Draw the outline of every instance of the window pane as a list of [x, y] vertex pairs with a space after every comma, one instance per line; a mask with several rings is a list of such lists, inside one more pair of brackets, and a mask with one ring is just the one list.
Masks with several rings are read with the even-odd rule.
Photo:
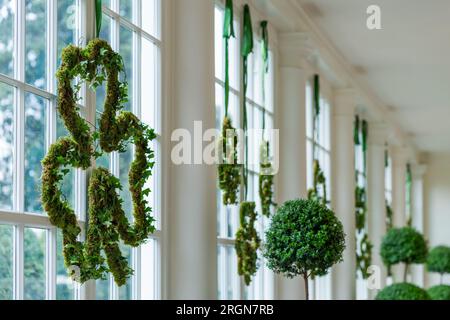
[[47, 87], [46, 80], [46, 72], [47, 60], [46, 56], [47, 28], [47, 0], [25, 0], [26, 9], [25, 48], [25, 78], [26, 82], [39, 88], [44, 89]]
[[[132, 21], [132, 7], [133, 0], [120, 0], [120, 15], [126, 18], [131, 21]], [[147, 0], [142, 1], [145, 2], [149, 0]]]
[[158, 98], [158, 81], [159, 49], [151, 42], [144, 38], [142, 38], [142, 54], [141, 77], [141, 117], [144, 123], [155, 129], [155, 110], [157, 110]]
[[159, 10], [160, 0], [141, 0], [142, 20], [142, 29], [153, 36], [159, 38]]
[[24, 298], [27, 300], [44, 300], [46, 297], [46, 286], [45, 281], [46, 277], [45, 270], [45, 257], [46, 235], [46, 230], [38, 229], [25, 228], [24, 233]]
[[109, 299], [110, 281], [109, 276], [108, 279], [104, 280], [97, 280], [96, 283], [96, 300], [107, 300]]
[[157, 299], [156, 292], [157, 285], [156, 278], [156, 264], [157, 248], [156, 250], [157, 242], [154, 240], [149, 240], [148, 242], [141, 246], [141, 264], [140, 268], [141, 272], [141, 300], [153, 300]]
[[0, 83], [0, 209], [7, 210], [13, 210], [13, 150], [14, 146], [13, 135], [14, 126], [13, 121], [14, 117], [13, 108], [13, 99], [14, 89], [7, 85]]
[[126, 27], [120, 26], [120, 48], [119, 52], [122, 56], [125, 65], [126, 79], [128, 83], [128, 91], [129, 101], [125, 105], [124, 110], [130, 111], [132, 110], [133, 92], [133, 52], [132, 54], [133, 46], [133, 32]]
[[41, 213], [43, 212], [40, 200], [40, 194], [41, 160], [45, 157], [46, 134], [46, 114], [48, 101], [43, 98], [27, 92], [25, 95], [25, 177], [25, 211], [33, 213]]
[[72, 279], [68, 275], [67, 270], [64, 263], [63, 250], [63, 241], [62, 234], [61, 230], [58, 230], [57, 235], [57, 246], [56, 259], [57, 267], [56, 290], [56, 300], [74, 300], [74, 283]]
[[13, 75], [13, 53], [14, 49], [13, 40], [14, 14], [14, 5], [13, 0], [0, 0], [0, 30], [3, 30], [0, 34], [0, 73], [2, 73], [11, 76]]
[[215, 10], [215, 76], [220, 80], [224, 81], [224, 50], [223, 27], [223, 10], [216, 7]]
[[57, 4], [57, 60], [58, 58], [57, 64], [59, 67], [61, 60], [61, 53], [63, 48], [70, 44], [74, 43], [76, 29], [77, 9], [76, 4], [76, 0], [58, 0]]
[[0, 300], [13, 300], [13, 235], [13, 226], [8, 226], [0, 225], [0, 290]]

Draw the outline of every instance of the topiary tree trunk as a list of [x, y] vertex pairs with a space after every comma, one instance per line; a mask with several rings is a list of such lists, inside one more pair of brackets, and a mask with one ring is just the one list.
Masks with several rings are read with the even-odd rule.
[[309, 300], [309, 291], [308, 278], [308, 274], [306, 273], [303, 274], [304, 282], [305, 290], [306, 300]]
[[405, 265], [404, 277], [403, 279], [406, 284], [407, 281], [407, 277], [409, 266], [408, 262], [407, 264], [406, 262]]

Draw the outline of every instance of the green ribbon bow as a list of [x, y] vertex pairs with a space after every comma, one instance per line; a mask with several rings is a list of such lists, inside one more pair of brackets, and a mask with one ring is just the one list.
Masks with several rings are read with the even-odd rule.
[[248, 127], [247, 112], [246, 96], [248, 84], [248, 56], [253, 50], [253, 34], [251, 17], [249, 5], [248, 7], [247, 3], [244, 7], [243, 24], [243, 31], [241, 49], [241, 54], [243, 58], [243, 91], [244, 89], [243, 97], [243, 128], [245, 136], [245, 160], [244, 175], [245, 199], [247, 199], [248, 190], [248, 140], [247, 131]]
[[230, 86], [229, 67], [229, 41], [231, 37], [235, 37], [234, 26], [233, 0], [227, 0], [226, 3], [224, 21], [223, 33], [223, 37], [225, 40], [225, 116], [228, 117], [229, 101]]
[[102, 24], [102, 0], [96, 0], [95, 3], [96, 22], [96, 38], [99, 38], [100, 33]]

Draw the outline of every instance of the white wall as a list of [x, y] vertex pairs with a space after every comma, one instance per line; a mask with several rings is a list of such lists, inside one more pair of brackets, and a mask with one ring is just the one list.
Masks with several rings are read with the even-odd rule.
[[[428, 168], [425, 178], [425, 231], [426, 237], [429, 241], [430, 248], [442, 244], [450, 246], [450, 155], [446, 154], [433, 154], [428, 156], [427, 162]], [[439, 283], [439, 276], [437, 275], [428, 273], [426, 277], [426, 287], [435, 285]], [[450, 275], [445, 280], [450, 285]]]

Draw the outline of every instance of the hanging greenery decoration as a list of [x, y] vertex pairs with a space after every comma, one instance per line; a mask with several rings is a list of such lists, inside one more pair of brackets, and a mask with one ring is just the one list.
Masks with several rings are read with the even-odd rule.
[[225, 116], [223, 120], [221, 135], [219, 139], [219, 163], [218, 167], [219, 187], [223, 194], [223, 205], [233, 205], [238, 204], [238, 193], [241, 182], [240, 172], [241, 168], [238, 162], [238, 139], [236, 129], [232, 126], [232, 121], [228, 114], [229, 108], [230, 81], [229, 74], [229, 42], [231, 37], [235, 37], [234, 26], [233, 0], [227, 0], [226, 3], [224, 19], [223, 36], [225, 44], [225, 82], [224, 86], [225, 106]]
[[[315, 200], [323, 204], [323, 205], [327, 205], [328, 203], [327, 196], [326, 179], [324, 174], [320, 166], [320, 164], [318, 160], [314, 160], [313, 165], [313, 188], [312, 188], [308, 190], [308, 199], [311, 200]], [[320, 190], [322, 191], [320, 194]]]
[[[328, 203], [327, 195], [326, 178], [316, 154], [316, 146], [314, 142], [313, 147], [313, 187], [308, 190], [308, 200], [315, 200], [322, 203], [323, 205], [327, 205]], [[316, 141], [318, 140], [319, 136], [318, 137], [319, 132], [318, 128], [319, 124], [320, 106], [320, 80], [319, 75], [316, 74], [314, 77], [313, 113], [313, 136]]]
[[360, 269], [363, 279], [368, 279], [370, 275], [370, 273], [368, 273], [368, 269], [371, 265], [372, 261], [372, 252], [373, 246], [368, 237], [367, 233], [364, 233], [364, 235], [358, 244], [360, 254], [357, 254], [357, 266], [359, 271]]
[[267, 26], [268, 22], [263, 20], [260, 24], [261, 28], [262, 42], [262, 59], [264, 64], [262, 78], [263, 111], [262, 120], [262, 139], [260, 151], [260, 163], [259, 186], [259, 193], [261, 204], [262, 214], [267, 217], [269, 217], [271, 212], [271, 207], [276, 205], [273, 200], [273, 194], [274, 176], [270, 155], [270, 143], [264, 138], [266, 123], [265, 118], [266, 114], [265, 101], [265, 77], [269, 70], [269, 39]]
[[[151, 191], [145, 187], [146, 180], [151, 176], [154, 163], [154, 154], [150, 147], [150, 142], [156, 137], [154, 131], [142, 123], [133, 113], [122, 110], [127, 98], [127, 82], [119, 80], [119, 73], [125, 72], [122, 57], [111, 49], [107, 42], [94, 38], [84, 49], [71, 45], [65, 48], [62, 53], [62, 64], [56, 75], [58, 82], [58, 111], [70, 135], [62, 138], [52, 145], [43, 161], [42, 188], [42, 203], [51, 223], [62, 230], [64, 247], [63, 251], [65, 264], [71, 271], [70, 275], [77, 281], [83, 283], [91, 279], [105, 279], [108, 272], [111, 272], [118, 286], [122, 286], [133, 273], [119, 247], [120, 238], [127, 245], [136, 247], [144, 243], [155, 229], [151, 210], [145, 198]], [[119, 179], [115, 177], [105, 168], [93, 169], [88, 188], [89, 208], [85, 243], [78, 241], [81, 230], [74, 211], [61, 192], [61, 183], [71, 167], [87, 170], [95, 160], [104, 152], [124, 152], [128, 143], [135, 144], [135, 157], [129, 171], [129, 187], [133, 203], [134, 225], [130, 225], [122, 206], [118, 191], [122, 189]], [[100, 122], [100, 130], [92, 132], [86, 121], [81, 117], [76, 103], [80, 85], [72, 89], [72, 84], [77, 77], [86, 82], [94, 89], [107, 80], [107, 91], [104, 109]], [[80, 269], [77, 273], [74, 267]], [[102, 254], [103, 249], [106, 259]]]
[[[255, 202], [251, 202], [243, 201], [240, 206], [240, 226], [236, 235], [236, 243], [235, 247], [238, 258], [238, 274], [244, 278], [246, 285], [250, 284], [252, 276], [257, 272], [257, 251], [260, 245], [260, 241], [254, 226], [257, 215], [255, 210], [256, 206]], [[241, 50], [241, 54], [243, 58], [243, 107], [243, 129], [245, 137], [245, 142], [244, 146], [245, 154], [245, 164], [243, 169], [244, 193], [245, 200], [247, 200], [248, 190], [248, 154], [247, 113], [246, 96], [248, 81], [247, 59], [249, 55], [253, 50], [253, 35], [251, 18], [249, 5], [245, 5], [243, 19], [243, 32]]]
[[[366, 230], [367, 212], [367, 195], [366, 188], [367, 166], [367, 148], [368, 128], [368, 124], [366, 120], [360, 121], [359, 116], [355, 116], [354, 139], [355, 146], [360, 145], [362, 150], [363, 170], [362, 174], [365, 178], [363, 187], [359, 185], [359, 173], [355, 170], [356, 187], [355, 188], [355, 214], [357, 234], [358, 234], [357, 241], [357, 247], [356, 255], [357, 269], [361, 272], [363, 279], [367, 279], [370, 275], [368, 274], [367, 270], [371, 264], [372, 256], [372, 250], [373, 246], [370, 241]], [[354, 152], [357, 152], [356, 147]]]
[[411, 164], [409, 163], [407, 164], [406, 177], [406, 202], [408, 207], [407, 218], [408, 216], [407, 222], [407, 226], [412, 226], [412, 179], [412, 175]]
[[393, 226], [393, 212], [392, 208], [389, 204], [387, 198], [386, 200], [386, 230], [389, 231]]
[[240, 227], [236, 235], [235, 247], [238, 259], [238, 274], [244, 277], [244, 281], [247, 286], [251, 283], [251, 279], [257, 270], [257, 251], [260, 246], [260, 239], [254, 226], [257, 216], [255, 209], [256, 206], [254, 202], [242, 202], [240, 208]]

